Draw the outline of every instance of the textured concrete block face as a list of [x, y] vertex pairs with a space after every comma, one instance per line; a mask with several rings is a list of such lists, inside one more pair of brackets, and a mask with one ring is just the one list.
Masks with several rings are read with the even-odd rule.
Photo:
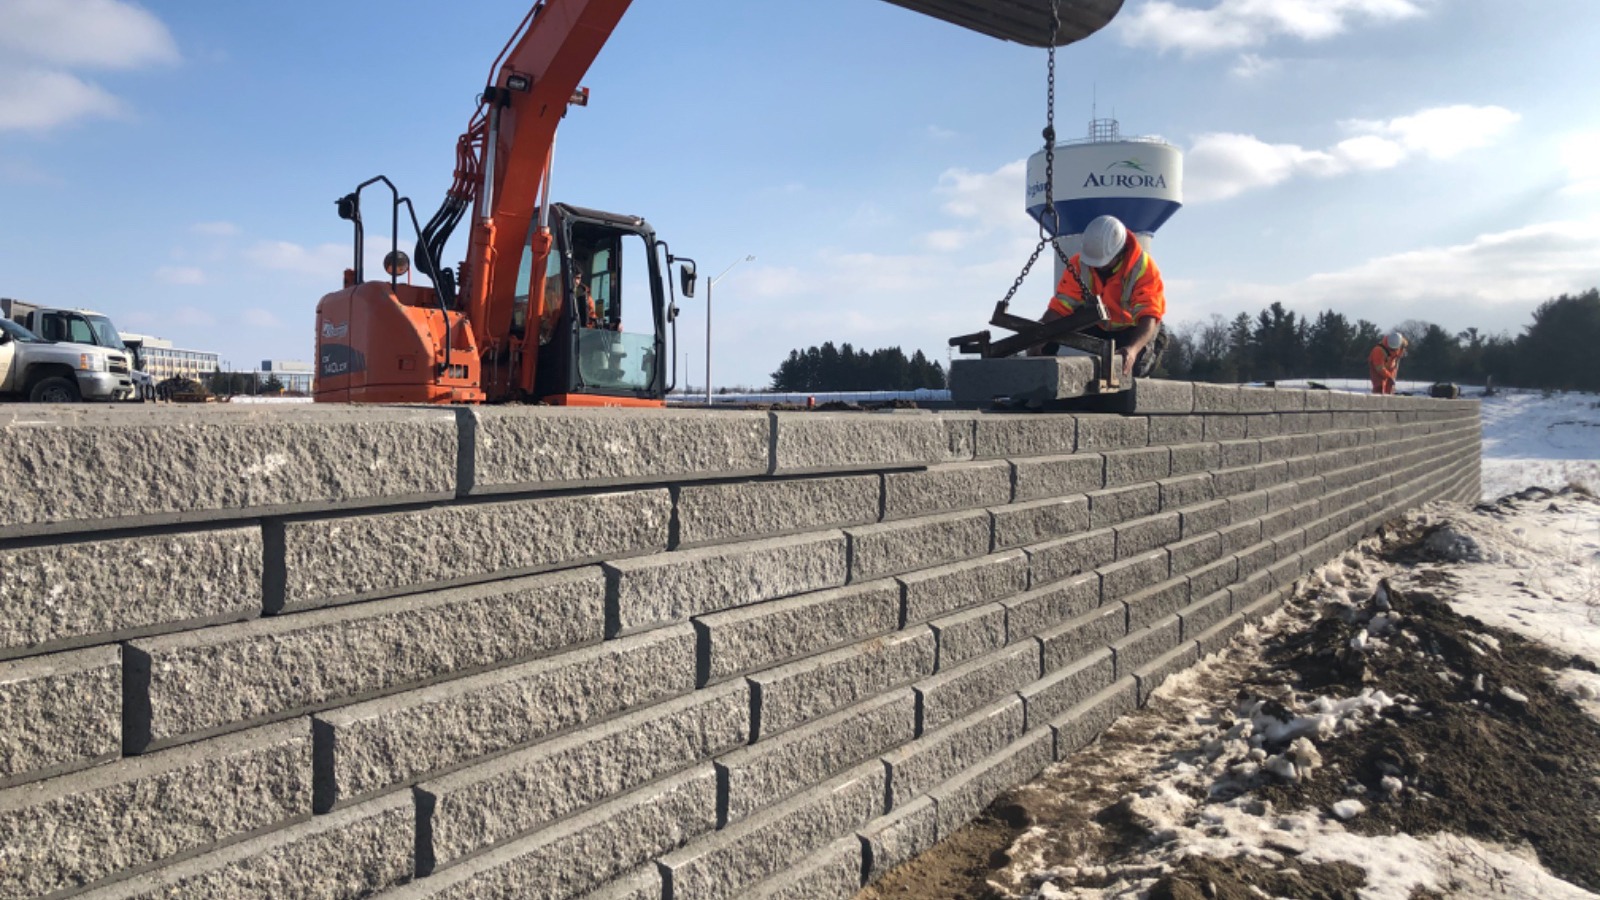
[[1045, 673], [1052, 673], [1075, 663], [1089, 655], [1112, 644], [1128, 634], [1126, 609], [1120, 603], [1097, 609], [1044, 633], [1039, 636]]
[[1176, 613], [1191, 601], [1187, 578], [1178, 577], [1147, 588], [1123, 600], [1128, 609], [1129, 631], [1137, 630]]
[[0, 416], [0, 456], [10, 461], [0, 482], [0, 537], [246, 516], [282, 512], [443, 499], [456, 494], [457, 431], [454, 411], [384, 407], [201, 407], [32, 407]]
[[1218, 497], [1229, 497], [1257, 490], [1257, 466], [1244, 466], [1219, 470], [1213, 473], [1213, 484]]
[[488, 897], [573, 897], [599, 886], [716, 828], [716, 773], [707, 765], [650, 785], [581, 813], [556, 825], [386, 894], [391, 900], [414, 900], [425, 897], [447, 900], [477, 900]]
[[937, 841], [937, 822], [935, 804], [931, 798], [923, 797], [897, 808], [894, 812], [874, 820], [857, 832], [863, 846], [864, 857], [863, 866], [867, 883], [875, 883], [891, 870], [931, 849]]
[[426, 819], [424, 833], [432, 837], [423, 862], [441, 866], [542, 827], [589, 805], [623, 793], [655, 779], [689, 768], [693, 763], [746, 744], [749, 737], [749, 686], [738, 683], [692, 694], [471, 768], [417, 786], [418, 805]]
[[1164, 549], [1143, 554], [1101, 567], [1102, 593], [1103, 601], [1108, 603], [1131, 595], [1166, 580], [1170, 573], [1168, 555]]
[[1198, 646], [1194, 643], [1185, 643], [1136, 669], [1133, 674], [1137, 684], [1138, 702], [1142, 706], [1148, 703], [1154, 691], [1169, 677], [1193, 666], [1199, 661], [1200, 655]]
[[1023, 708], [1020, 698], [1012, 697], [923, 736], [916, 741], [883, 757], [890, 771], [889, 785], [891, 809], [896, 809], [923, 795], [969, 766], [1004, 748], [1023, 733]]
[[1090, 506], [1091, 526], [1096, 529], [1108, 527], [1127, 521], [1153, 515], [1160, 511], [1160, 490], [1158, 484], [1150, 483], [1093, 492], [1088, 495]]
[[1181, 520], [1178, 513], [1174, 512], [1136, 520], [1114, 528], [1117, 538], [1117, 558], [1126, 558], [1148, 552], [1178, 539], [1181, 531]]
[[1167, 548], [1171, 562], [1171, 573], [1176, 574], [1185, 574], [1218, 560], [1223, 554], [1220, 536], [1212, 532], [1170, 544]]
[[1231, 508], [1226, 500], [1218, 500], [1183, 509], [1180, 513], [1181, 521], [1181, 535], [1186, 538], [1222, 529], [1233, 521]]
[[1246, 424], [1243, 417], [1235, 415], [1205, 415], [1204, 421], [1203, 439], [1208, 442], [1216, 442], [1245, 439], [1246, 434]]
[[1087, 414], [1078, 416], [1078, 437], [1077, 450], [1082, 451], [1105, 451], [1148, 446], [1149, 442], [1149, 429], [1148, 418], [1140, 416], [1106, 415]]
[[282, 583], [281, 597], [267, 596], [268, 604], [302, 608], [410, 592], [420, 588], [534, 572], [666, 549], [672, 509], [669, 491], [658, 489], [498, 503], [459, 504], [409, 512], [292, 522], [282, 524], [283, 566], [271, 574]]
[[1195, 398], [1194, 383], [1186, 381], [1176, 381], [1148, 378], [1134, 379], [1132, 387], [1135, 404], [1133, 411], [1141, 414], [1152, 413], [1192, 413], [1195, 409]]
[[1149, 418], [1149, 443], [1153, 446], [1162, 446], [1189, 445], [1201, 442], [1204, 437], [1204, 418], [1196, 415], [1156, 415]]
[[1021, 593], [1026, 589], [1028, 581], [1027, 557], [1020, 551], [1009, 551], [966, 562], [920, 571], [897, 579], [904, 588], [905, 604], [905, 622], [910, 623], [924, 622], [972, 606], [1005, 599]]
[[861, 841], [851, 835], [796, 863], [790, 869], [770, 878], [741, 895], [749, 900], [849, 900], [860, 891], [863, 861]]
[[129, 642], [127, 654], [128, 695], [134, 699], [125, 727], [130, 751], [164, 745], [182, 737], [292, 714], [346, 699], [359, 699], [468, 669], [509, 662], [570, 645], [600, 641], [604, 633], [605, 578], [597, 567], [414, 597], [251, 622]]
[[975, 764], [947, 783], [936, 788], [931, 795], [935, 802], [938, 829], [941, 834], [951, 834], [970, 821], [1007, 789], [1031, 780], [1049, 765], [1053, 756], [1053, 739], [1049, 730], [1045, 729], [1025, 738]]
[[938, 640], [937, 671], [944, 671], [961, 663], [1004, 646], [1006, 641], [1006, 612], [1003, 605], [996, 603], [935, 620], [930, 624]]
[[1218, 443], [1219, 465], [1223, 468], [1231, 468], [1254, 465], [1261, 462], [1261, 446], [1259, 441], [1247, 440], [1237, 440], [1235, 441], [1223, 441]]
[[234, 837], [310, 815], [311, 736], [304, 723], [288, 723], [105, 766], [0, 792], [0, 897], [31, 897], [95, 883], [122, 871], [142, 867]]
[[677, 546], [686, 547], [877, 522], [880, 514], [880, 478], [876, 474], [833, 478], [808, 478], [685, 486], [677, 493]]
[[174, 897], [364, 897], [401, 884], [412, 878], [415, 823], [414, 802], [408, 794], [398, 794], [273, 832], [85, 895], [86, 900], [156, 900]]
[[915, 685], [920, 702], [922, 731], [933, 730], [962, 717], [1008, 693], [1015, 692], [1036, 680], [1040, 673], [1040, 651], [1037, 642], [1029, 641], [952, 668]]
[[626, 633], [707, 613], [843, 585], [847, 579], [845, 536], [839, 531], [826, 532], [610, 562], [604, 565], [614, 587], [613, 633]]
[[944, 515], [849, 529], [851, 581], [864, 581], [932, 567], [987, 554], [992, 546], [992, 524], [989, 512], [979, 510], [971, 512]]
[[1089, 356], [1043, 356], [953, 360], [950, 366], [949, 380], [952, 399], [958, 402], [986, 402], [1000, 397], [1021, 401], [1049, 401], [1084, 396], [1096, 379], [1097, 361]]
[[948, 455], [948, 436], [943, 422], [935, 416], [920, 412], [890, 412], [886, 413], [772, 413], [773, 431], [773, 475], [872, 469], [917, 468], [943, 463]]
[[1010, 465], [1002, 461], [943, 465], [923, 470], [885, 473], [883, 519], [889, 521], [941, 513], [972, 510], [1010, 502], [1012, 490]]
[[261, 614], [262, 530], [253, 527], [75, 543], [62, 542], [0, 550], [0, 659], [83, 643], [90, 639], [108, 640], [148, 630], [187, 624], [245, 619]]
[[917, 733], [917, 698], [911, 690], [900, 690], [858, 704], [805, 726], [722, 756], [717, 762], [727, 786], [727, 821], [732, 822], [744, 819], [804, 789], [823, 782], [850, 767], [877, 756], [914, 739]]
[[521, 746], [555, 732], [694, 689], [696, 650], [693, 628], [686, 624], [594, 647], [318, 714], [313, 726], [317, 739], [317, 809], [372, 794], [387, 787]]
[[1138, 449], [1109, 451], [1105, 453], [1105, 487], [1110, 488], [1140, 483], [1158, 481], [1170, 475], [1170, 450], [1165, 447], [1148, 447]]
[[121, 691], [121, 662], [116, 647], [104, 647], [10, 662], [0, 662], [0, 758], [0, 788], [114, 758], [120, 753]]
[[996, 415], [981, 416], [977, 421], [975, 437], [975, 454], [978, 459], [1048, 457], [1071, 454], [1077, 451], [1077, 417], [1061, 414], [1032, 415], [1020, 414]]
[[1015, 643], [1085, 614], [1099, 606], [1101, 598], [1099, 574], [1091, 571], [1076, 575], [1003, 602], [1007, 609], [1008, 643]]
[[1059, 761], [1089, 745], [1119, 718], [1138, 707], [1137, 683], [1130, 677], [1118, 681], [1072, 709], [1050, 724], [1055, 736], [1055, 757]]
[[1228, 498], [1232, 523], [1238, 523], [1263, 516], [1267, 513], [1269, 504], [1267, 491], [1263, 490], [1239, 494]]
[[1231, 604], [1231, 595], [1225, 590], [1220, 590], [1194, 602], [1177, 613], [1182, 622], [1182, 636], [1185, 641], [1193, 640], [1202, 633], [1207, 631], [1229, 616]]
[[1153, 625], [1130, 634], [1112, 645], [1117, 676], [1124, 677], [1178, 646], [1181, 640], [1181, 621], [1174, 615]]
[[937, 641], [931, 629], [918, 628], [748, 676], [756, 691], [757, 720], [756, 737], [762, 739], [934, 673]]
[[938, 416], [944, 425], [947, 443], [946, 454], [944, 458], [945, 462], [959, 462], [972, 460], [974, 455], [976, 422], [980, 414], [972, 413], [943, 413]]
[[895, 630], [901, 622], [901, 587], [896, 581], [887, 579], [847, 588], [835, 589], [704, 616], [696, 620], [702, 651], [702, 681], [719, 681], [728, 677], [821, 652]]
[[1082, 659], [1051, 674], [1020, 690], [1025, 708], [1026, 727], [1030, 730], [1057, 718], [1114, 682], [1115, 669], [1113, 653], [1108, 647], [1089, 654]]
[[1025, 548], [1029, 558], [1031, 584], [1036, 586], [1050, 584], [1097, 568], [1116, 560], [1116, 534], [1111, 528], [1104, 528], [1069, 538], [1043, 543]]
[[1202, 658], [1212, 656], [1225, 650], [1248, 623], [1241, 615], [1231, 615], [1195, 637], [1195, 643]]
[[616, 880], [595, 891], [583, 895], [581, 900], [661, 900], [665, 891], [661, 874], [652, 862], [645, 867]]
[[1238, 571], [1236, 557], [1230, 555], [1208, 565], [1192, 571], [1188, 574], [1191, 598], [1206, 597], [1231, 585], [1236, 579]]
[[1229, 414], [1273, 412], [1277, 407], [1276, 390], [1265, 389], [1195, 383], [1195, 412]]
[[804, 794], [661, 859], [671, 896], [720, 900], [741, 895], [744, 888], [777, 873], [882, 814], [886, 780], [883, 767], [875, 761], [851, 771]]
[[659, 410], [575, 409], [544, 407], [479, 407], [462, 411], [464, 467], [463, 493], [485, 493], [714, 478], [730, 478], [766, 474], [770, 464], [770, 421], [766, 413]]
[[1213, 501], [1215, 497], [1214, 483], [1208, 472], [1194, 474], [1166, 479], [1159, 482], [1160, 492], [1160, 509], [1165, 510], [1175, 510]]
[[1089, 503], [1086, 496], [1069, 497], [1026, 502], [992, 509], [995, 548], [1007, 549], [1087, 531], [1090, 523]]
[[1021, 502], [1038, 499], [1053, 498], [1099, 490], [1104, 486], [1104, 460], [1100, 454], [1076, 454], [1068, 456], [1017, 459], [1013, 463], [1016, 474], [1016, 501]]
[[1246, 417], [1246, 437], [1252, 439], [1272, 438], [1281, 434], [1283, 425], [1281, 415], [1253, 415]]

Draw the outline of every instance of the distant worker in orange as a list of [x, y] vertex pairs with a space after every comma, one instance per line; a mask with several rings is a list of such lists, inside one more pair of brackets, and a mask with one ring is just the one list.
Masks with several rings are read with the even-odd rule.
[[[1164, 283], [1155, 261], [1119, 219], [1108, 215], [1093, 219], [1084, 231], [1081, 252], [1070, 259], [1041, 322], [1047, 322], [1070, 315], [1085, 303], [1085, 291], [1102, 299], [1109, 317], [1099, 326], [1083, 330], [1084, 335], [1112, 341], [1123, 358], [1123, 374], [1144, 377], [1154, 370], [1168, 341], [1161, 324], [1165, 313]], [[1032, 356], [1042, 354], [1042, 346], [1029, 349]]]
[[1393, 332], [1382, 339], [1372, 350], [1369, 355], [1369, 372], [1373, 394], [1393, 394], [1398, 373], [1399, 361], [1405, 354], [1408, 343], [1405, 337], [1399, 332]]

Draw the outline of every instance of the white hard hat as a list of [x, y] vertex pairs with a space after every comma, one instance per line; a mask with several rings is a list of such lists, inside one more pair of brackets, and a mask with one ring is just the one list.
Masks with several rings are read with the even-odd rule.
[[1111, 262], [1122, 249], [1127, 239], [1127, 229], [1115, 216], [1103, 215], [1092, 220], [1084, 231], [1080, 258], [1083, 264], [1090, 267], [1101, 267]]
[[1404, 335], [1399, 332], [1392, 332], [1383, 339], [1383, 343], [1386, 348], [1390, 350], [1397, 350], [1402, 348], [1406, 342]]

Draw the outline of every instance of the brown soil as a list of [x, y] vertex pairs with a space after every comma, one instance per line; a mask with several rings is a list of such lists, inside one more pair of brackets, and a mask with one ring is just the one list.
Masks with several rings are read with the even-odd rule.
[[[1056, 882], [1094, 888], [1140, 868], [1138, 854], [1155, 840], [1121, 801], [1147, 783], [1147, 772], [1199, 757], [1192, 737], [1180, 743], [1168, 728], [1201, 710], [1230, 710], [1240, 698], [1303, 695], [1351, 696], [1370, 686], [1406, 698], [1360, 731], [1319, 743], [1324, 765], [1303, 782], [1259, 787], [1258, 795], [1281, 809], [1326, 808], [1337, 801], [1358, 795], [1368, 808], [1344, 827], [1367, 834], [1450, 832], [1509, 844], [1528, 843], [1551, 873], [1592, 891], [1600, 887], [1600, 725], [1552, 685], [1550, 669], [1591, 666], [1454, 612], [1441, 599], [1453, 586], [1447, 574], [1419, 569], [1421, 587], [1402, 592], [1386, 584], [1398, 628], [1363, 653], [1349, 649], [1351, 637], [1378, 611], [1371, 603], [1355, 608], [1297, 600], [1289, 607], [1294, 622], [1267, 641], [1262, 661], [1232, 658], [1211, 668], [1187, 694], [1204, 704], [1185, 708], [1161, 700], [1117, 723], [1094, 745], [1034, 781], [1001, 797], [982, 817], [921, 858], [891, 873], [856, 900], [1022, 897], [1036, 885], [1004, 883], [1010, 849], [1036, 823], [1052, 833], [1039, 868], [1077, 866], [1078, 876]], [[1164, 872], [1151, 870], [1152, 898], [1356, 897], [1366, 878], [1355, 866], [1298, 864], [1291, 855], [1277, 867], [1246, 859], [1189, 858]], [[1384, 533], [1383, 556], [1403, 565], [1430, 561], [1422, 544], [1430, 534], [1395, 523]], [[1404, 788], [1391, 796], [1382, 787], [1385, 775], [1400, 779]], [[1499, 651], [1471, 635], [1497, 639]]]

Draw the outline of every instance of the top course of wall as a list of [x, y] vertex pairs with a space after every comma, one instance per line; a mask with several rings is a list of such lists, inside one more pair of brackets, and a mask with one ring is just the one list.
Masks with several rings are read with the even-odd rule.
[[[1061, 428], [1076, 417], [907, 410], [867, 413], [665, 410], [578, 410], [550, 407], [437, 408], [329, 406], [237, 407], [207, 406], [16, 406], [0, 414], [0, 457], [11, 461], [0, 473], [0, 539], [425, 503], [475, 495], [543, 492], [620, 485], [924, 467], [954, 461], [1163, 443], [1146, 428]], [[1310, 390], [1271, 390], [1147, 380], [1122, 414], [1092, 418], [1229, 416], [1274, 413], [1322, 416], [1296, 431], [1359, 425], [1362, 413], [1472, 408], [1476, 403]]]

